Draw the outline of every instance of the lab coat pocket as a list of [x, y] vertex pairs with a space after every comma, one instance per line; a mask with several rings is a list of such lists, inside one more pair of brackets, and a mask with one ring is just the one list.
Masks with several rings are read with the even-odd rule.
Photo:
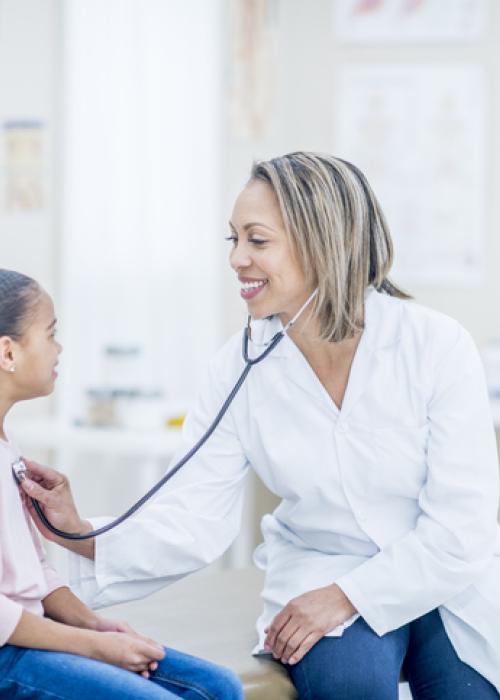
[[411, 498], [417, 498], [425, 480], [427, 469], [427, 446], [429, 427], [427, 423], [419, 426], [401, 425], [373, 429], [371, 434], [373, 449], [373, 470], [371, 477], [374, 487], [388, 495], [396, 495]]

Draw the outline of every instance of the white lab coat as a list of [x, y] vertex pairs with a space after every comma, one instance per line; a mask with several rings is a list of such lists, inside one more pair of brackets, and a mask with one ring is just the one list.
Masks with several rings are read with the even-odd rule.
[[[213, 561], [232, 543], [240, 526], [244, 477], [250, 465], [282, 502], [273, 514], [263, 518], [264, 544], [257, 549], [256, 564], [266, 569], [263, 613], [258, 622], [260, 648], [264, 627], [282, 606], [299, 593], [336, 581], [374, 631], [380, 636], [438, 607], [447, 632], [459, 656], [500, 689], [500, 535], [497, 523], [498, 469], [496, 446], [485, 382], [478, 353], [468, 333], [454, 320], [410, 302], [398, 300], [368, 289], [366, 299], [365, 328], [356, 353], [340, 413], [293, 341], [287, 336], [265, 360], [253, 368], [222, 423], [198, 454], [138, 516], [97, 540], [95, 563], [71, 554], [70, 578], [78, 593], [95, 608], [146, 595]], [[243, 368], [240, 332], [215, 357], [196, 406], [184, 426], [185, 450], [206, 430]], [[254, 323], [253, 337], [257, 344], [271, 338], [281, 324], [277, 318]]]

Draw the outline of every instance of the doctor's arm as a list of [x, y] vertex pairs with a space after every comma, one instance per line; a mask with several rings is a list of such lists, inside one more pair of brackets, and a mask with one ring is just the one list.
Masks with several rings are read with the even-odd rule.
[[427, 476], [418, 498], [420, 513], [414, 529], [382, 550], [357, 568], [338, 579], [337, 584], [376, 633], [382, 635], [403, 625], [450, 601], [464, 591], [479, 578], [491, 561], [498, 538], [497, 512], [498, 504], [498, 458], [486, 385], [480, 360], [472, 339], [463, 329], [459, 329], [458, 339], [435, 370], [432, 394], [428, 403], [429, 435], [427, 449]]
[[[228, 548], [239, 532], [242, 512], [244, 480], [249, 466], [237, 435], [231, 409], [198, 454], [178, 472], [166, 486], [134, 517], [95, 540], [93, 557], [90, 549], [81, 556], [70, 555], [70, 581], [77, 594], [92, 607], [100, 607], [145, 596], [213, 562]], [[201, 437], [221, 407], [227, 390], [212, 368], [204, 383], [195, 407], [186, 420], [183, 431], [183, 445], [174, 458], [173, 464]], [[63, 489], [52, 501], [47, 512], [66, 508], [75, 530], [82, 524], [87, 529], [100, 526], [111, 519], [93, 519], [89, 524], [76, 519], [74, 508], [69, 508], [67, 490]], [[32, 482], [33, 494], [41, 486]]]

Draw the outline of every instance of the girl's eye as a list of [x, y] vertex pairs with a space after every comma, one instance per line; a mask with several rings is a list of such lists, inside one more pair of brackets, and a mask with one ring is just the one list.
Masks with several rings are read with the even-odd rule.
[[264, 240], [258, 239], [251, 239], [249, 242], [255, 245], [259, 246], [264, 244], [268, 241]]
[[237, 240], [236, 236], [232, 235], [234, 236], [229, 236], [225, 237], [225, 240], [228, 241], [232, 241], [234, 245], [237, 241]]

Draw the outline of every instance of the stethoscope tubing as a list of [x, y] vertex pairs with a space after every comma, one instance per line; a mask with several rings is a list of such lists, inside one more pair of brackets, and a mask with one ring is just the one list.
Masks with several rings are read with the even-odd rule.
[[247, 377], [253, 366], [259, 363], [268, 356], [281, 341], [300, 315], [318, 293], [317, 288], [308, 298], [299, 310], [283, 329], [277, 332], [267, 344], [265, 350], [259, 355], [254, 358], [249, 358], [248, 345], [251, 338], [250, 325], [250, 316], [248, 324], [243, 333], [242, 352], [245, 366], [240, 376], [214, 419], [202, 437], [196, 443], [179, 461], [170, 471], [166, 474], [145, 494], [125, 512], [120, 516], [109, 523], [97, 529], [84, 533], [71, 533], [60, 530], [52, 525], [36, 499], [31, 498], [31, 503], [40, 520], [49, 531], [62, 539], [80, 541], [94, 538], [112, 530], [133, 515], [167, 483], [200, 449], [207, 441], [218, 426]]
[[226, 413], [253, 366], [263, 360], [278, 344], [283, 338], [285, 334], [284, 330], [277, 332], [264, 351], [258, 356], [254, 358], [249, 358], [248, 351], [249, 331], [246, 326], [243, 333], [243, 345], [242, 352], [246, 366], [208, 429], [198, 441], [167, 474], [166, 474], [145, 494], [125, 512], [111, 522], [97, 529], [84, 533], [70, 533], [59, 529], [52, 525], [36, 499], [31, 498], [31, 502], [40, 520], [49, 531], [62, 539], [80, 541], [97, 537], [115, 528], [134, 514], [166, 484], [201, 448], [207, 441], [215, 430]]

